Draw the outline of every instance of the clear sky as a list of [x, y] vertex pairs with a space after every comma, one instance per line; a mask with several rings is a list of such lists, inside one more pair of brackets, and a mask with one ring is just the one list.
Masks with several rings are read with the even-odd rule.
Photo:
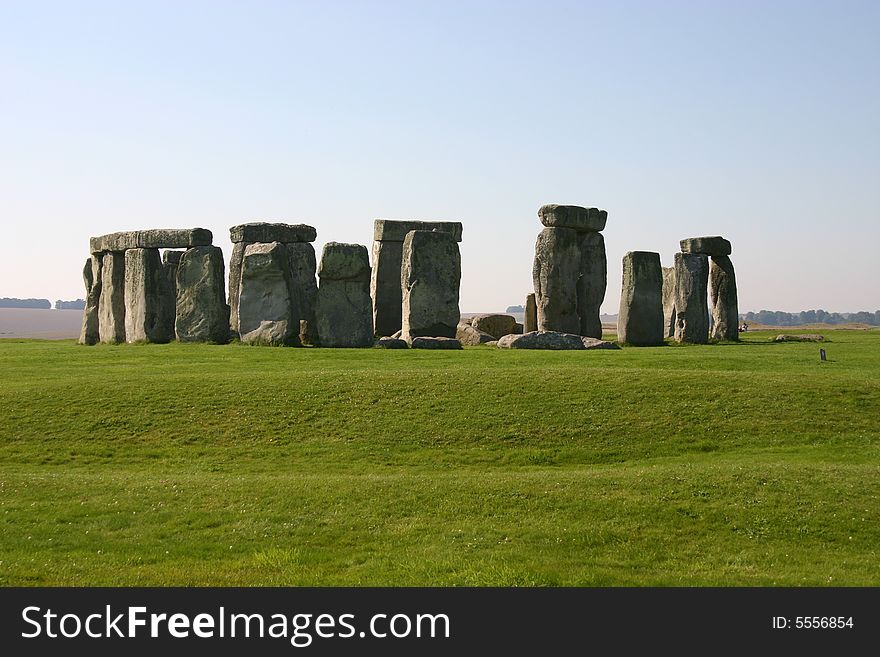
[[91, 234], [152, 227], [207, 227], [229, 257], [228, 227], [245, 221], [275, 220], [316, 225], [319, 240], [370, 244], [374, 217], [463, 221], [461, 307], [464, 312], [502, 310], [532, 291], [531, 272], [539, 206], [550, 201], [607, 208], [608, 291], [603, 312], [617, 312], [622, 254], [630, 250], [656, 250], [668, 266], [683, 236], [722, 234], [732, 240], [742, 309], [857, 311], [880, 309], [880, 2], [725, 2], [369, 1], [257, 2], [53, 2], [0, 0], [0, 296], [82, 298], [81, 272]]

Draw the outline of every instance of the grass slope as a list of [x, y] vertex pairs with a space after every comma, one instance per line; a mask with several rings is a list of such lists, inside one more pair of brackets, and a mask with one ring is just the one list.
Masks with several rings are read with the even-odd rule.
[[527, 352], [477, 347], [458, 352], [286, 349], [199, 345], [77, 346], [69, 342], [0, 341], [0, 409], [0, 585], [19, 585], [864, 585], [880, 583], [880, 332], [827, 331], [829, 363], [820, 363], [817, 344], [769, 344], [771, 333], [748, 333], [743, 344], [579, 352]]

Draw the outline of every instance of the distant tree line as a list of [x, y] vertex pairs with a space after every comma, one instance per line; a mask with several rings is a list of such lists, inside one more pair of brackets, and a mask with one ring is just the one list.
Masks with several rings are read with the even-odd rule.
[[48, 299], [28, 299], [8, 298], [0, 298], [0, 308], [26, 308], [51, 309], [52, 305]]
[[758, 312], [749, 312], [740, 316], [745, 322], [776, 326], [790, 326], [821, 323], [830, 324], [859, 323], [880, 326], [880, 310], [874, 312], [864, 311], [852, 313], [829, 313], [823, 310], [814, 310], [802, 311], [798, 313], [790, 313], [779, 311], [762, 310]]
[[55, 305], [55, 309], [62, 310], [66, 309], [69, 310], [80, 310], [84, 309], [85, 305], [85, 299], [75, 299], [77, 300], [70, 301], [56, 300]]
[[508, 306], [505, 312], [508, 313], [521, 313], [525, 312], [525, 308], [521, 305], [511, 305], [513, 306]]

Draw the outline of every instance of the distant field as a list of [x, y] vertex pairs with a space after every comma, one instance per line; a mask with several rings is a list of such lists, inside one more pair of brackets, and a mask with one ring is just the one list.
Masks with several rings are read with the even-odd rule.
[[183, 344], [81, 347], [69, 342], [0, 340], [0, 409], [0, 585], [880, 585], [880, 331], [826, 331], [829, 362], [821, 363], [816, 344], [770, 344], [775, 332], [748, 332], [744, 344], [570, 352], [528, 352], [476, 347], [457, 352], [256, 348]]
[[83, 310], [57, 310], [18, 308], [0, 308], [0, 338], [34, 338], [54, 340], [61, 339], [74, 339], [79, 337], [83, 314]]

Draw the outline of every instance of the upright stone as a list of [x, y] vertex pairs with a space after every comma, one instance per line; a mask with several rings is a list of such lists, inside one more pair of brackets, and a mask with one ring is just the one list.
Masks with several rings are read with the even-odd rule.
[[315, 310], [318, 289], [316, 278], [316, 257], [313, 245], [307, 242], [298, 242], [286, 244], [288, 253], [291, 287], [292, 315], [299, 318], [299, 327], [298, 332], [300, 342], [306, 344], [314, 344], [318, 343]]
[[101, 272], [101, 287], [99, 303], [99, 336], [101, 342], [110, 343], [119, 343], [125, 341], [125, 300], [124, 296], [125, 282], [125, 261], [124, 252], [105, 252], [102, 257]]
[[453, 234], [444, 232], [415, 230], [407, 234], [403, 244], [403, 261], [401, 271], [402, 299], [402, 338], [410, 342], [417, 337], [441, 337], [454, 338], [460, 317], [459, 299], [461, 270], [461, 262], [458, 244]]
[[164, 250], [162, 257], [162, 265], [164, 277], [164, 281], [161, 294], [163, 309], [163, 314], [168, 323], [170, 339], [174, 339], [175, 335], [174, 326], [176, 315], [177, 281], [177, 274], [184, 251], [174, 250]]
[[101, 285], [101, 257], [92, 255], [86, 260], [83, 271], [83, 279], [86, 290], [86, 302], [84, 307], [81, 334], [79, 340], [79, 344], [94, 345], [100, 340], [99, 323], [99, 309]]
[[538, 331], [549, 331], [574, 334], [578, 334], [580, 330], [580, 319], [577, 311], [578, 291], [578, 281], [581, 265], [580, 241], [578, 234], [573, 228], [555, 227], [545, 227], [537, 238], [533, 271], [533, 279], [537, 312]]
[[635, 251], [627, 253], [623, 259], [623, 268], [622, 289], [618, 319], [618, 341], [637, 346], [663, 345], [662, 271], [659, 253]]
[[537, 307], [534, 293], [531, 293], [526, 296], [524, 319], [524, 333], [527, 333], [537, 331]]
[[177, 290], [175, 330], [177, 339], [183, 342], [203, 342], [226, 343], [229, 335], [229, 308], [226, 303], [224, 274], [225, 267], [221, 248], [213, 246], [201, 246], [188, 249], [181, 258], [177, 274]]
[[291, 291], [289, 255], [285, 245], [277, 242], [251, 244], [245, 251], [242, 263], [238, 302], [237, 307], [239, 332], [242, 343], [275, 346], [299, 344], [299, 316], [294, 313]]
[[700, 254], [679, 253], [675, 254], [675, 295], [676, 323], [674, 337], [678, 342], [702, 344], [708, 342], [708, 309], [707, 296], [708, 274], [708, 256]]
[[324, 347], [372, 347], [374, 340], [370, 286], [371, 270], [366, 246], [331, 242], [325, 244], [318, 272], [319, 282], [315, 311], [316, 327], [319, 344]]
[[239, 293], [242, 271], [242, 267], [245, 251], [254, 242], [234, 242], [230, 260], [228, 283], [228, 304], [230, 308], [230, 330], [235, 335], [239, 334], [238, 316]]
[[150, 248], [138, 248], [125, 251], [125, 315], [126, 341], [130, 343], [141, 342], [165, 343], [173, 339], [173, 316], [165, 316], [169, 308], [163, 297], [163, 293], [167, 294], [167, 287], [161, 259], [158, 249]]
[[577, 308], [580, 321], [580, 335], [600, 339], [602, 335], [602, 326], [600, 316], [600, 308], [604, 300], [607, 286], [607, 263], [604, 238], [600, 232], [579, 232], [581, 269], [577, 284]]
[[674, 338], [676, 320], [675, 303], [675, 267], [662, 267], [663, 277], [662, 297], [663, 301], [663, 329], [665, 338]]
[[738, 341], [739, 337], [738, 327], [739, 321], [737, 291], [734, 268], [729, 256], [712, 256], [710, 260], [709, 283], [709, 288], [712, 305], [712, 316], [713, 320], [711, 335], [713, 339]]

